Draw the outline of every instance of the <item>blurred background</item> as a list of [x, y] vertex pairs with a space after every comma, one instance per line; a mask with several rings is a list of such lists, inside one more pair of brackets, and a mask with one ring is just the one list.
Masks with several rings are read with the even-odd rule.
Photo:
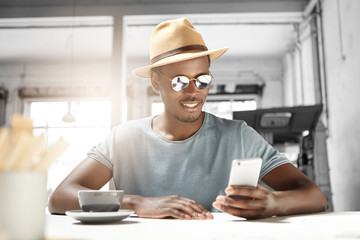
[[160, 97], [153, 91], [149, 80], [133, 76], [132, 69], [149, 64], [149, 39], [153, 27], [162, 21], [186, 16], [202, 34], [209, 49], [229, 47], [229, 51], [211, 65], [211, 72], [215, 77], [204, 110], [224, 118], [245, 120], [323, 189], [329, 200], [329, 210], [360, 210], [360, 153], [359, 149], [360, 135], [360, 102], [357, 92], [360, 88], [360, 26], [360, 1], [356, 0], [114, 0], [0, 0], [0, 124], [10, 126], [10, 116], [17, 112], [32, 117], [35, 127], [34, 134], [46, 134], [48, 147], [62, 135], [71, 145], [66, 152], [50, 169], [48, 176], [48, 189], [49, 195], [69, 172], [86, 157], [87, 151], [104, 139], [112, 127], [124, 121], [159, 114], [163, 108]]

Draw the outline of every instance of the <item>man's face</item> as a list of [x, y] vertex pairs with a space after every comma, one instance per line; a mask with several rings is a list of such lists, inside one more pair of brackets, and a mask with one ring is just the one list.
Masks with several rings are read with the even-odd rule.
[[199, 77], [200, 75], [209, 74], [209, 61], [207, 56], [162, 66], [159, 70], [163, 75], [156, 72], [156, 69], [152, 74], [152, 82], [154, 87], [160, 94], [165, 107], [165, 116], [184, 122], [188, 122], [189, 123], [194, 122], [200, 118], [202, 112], [202, 108], [208, 94], [209, 88], [203, 90], [196, 88], [195, 81], [191, 81], [186, 89], [178, 92], [171, 87], [171, 83], [169, 79], [172, 79], [177, 76], [185, 76], [191, 79]]

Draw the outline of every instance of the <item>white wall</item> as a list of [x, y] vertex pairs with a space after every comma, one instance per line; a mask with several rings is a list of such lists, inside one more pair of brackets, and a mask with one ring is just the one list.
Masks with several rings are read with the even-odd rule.
[[[356, 0], [336, 1], [338, 0], [323, 0], [323, 18], [326, 70], [326, 76], [329, 110], [329, 136], [327, 140], [330, 171], [330, 177], [332, 188], [334, 205], [335, 211], [350, 210], [360, 210], [360, 147], [360, 126], [359, 122], [360, 118], [360, 101], [359, 97], [360, 83], [360, 29], [359, 25], [360, 21], [360, 1]], [[338, 1], [340, 5], [340, 22], [338, 12]], [[340, 28], [339, 23], [341, 23], [341, 36], [340, 33]], [[341, 49], [344, 51], [342, 56]]]
[[219, 80], [220, 81], [224, 78], [235, 79], [241, 72], [252, 71], [262, 78], [262, 80], [265, 84], [262, 96], [258, 107], [264, 108], [281, 107], [284, 105], [283, 96], [283, 62], [282, 57], [266, 57], [248, 58], [226, 59], [225, 56], [223, 60], [221, 58], [212, 64], [211, 69], [212, 72], [215, 77], [215, 81]]
[[293, 58], [291, 53], [287, 53], [284, 57], [284, 70], [283, 75], [284, 73], [283, 79], [284, 97], [284, 101], [287, 105], [288, 106], [294, 106], [295, 104], [295, 93], [294, 89], [295, 81], [294, 82], [295, 69], [293, 69]]

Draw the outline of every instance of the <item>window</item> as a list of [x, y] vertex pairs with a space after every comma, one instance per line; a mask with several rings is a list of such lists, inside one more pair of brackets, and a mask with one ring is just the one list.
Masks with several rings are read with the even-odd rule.
[[[256, 100], [252, 99], [248, 99], [250, 100], [214, 100], [206, 101], [203, 108], [204, 111], [211, 113], [219, 117], [230, 119], [233, 119], [233, 112], [236, 111], [255, 110], [257, 107]], [[162, 102], [155, 101], [153, 102], [152, 103], [152, 116], [161, 114], [164, 110], [164, 106]]]
[[[48, 174], [48, 193], [51, 194], [57, 186], [68, 174], [79, 163], [86, 158], [87, 152], [94, 146], [104, 139], [109, 132], [111, 127], [111, 101], [86, 101], [82, 100], [69, 102], [61, 101], [33, 101], [29, 102], [29, 110], [30, 116], [33, 120], [34, 124], [34, 135], [45, 134], [47, 147], [51, 146], [58, 138], [63, 137], [70, 145], [67, 150], [50, 168]], [[72, 122], [65, 122], [61, 119], [70, 112], [76, 119]]]
[[225, 100], [207, 101], [204, 106], [203, 110], [213, 114], [219, 117], [229, 119], [233, 119], [233, 112], [236, 111], [255, 110], [257, 107], [256, 101], [252, 99], [248, 99], [250, 100]]
[[153, 102], [151, 105], [151, 114], [152, 116], [159, 115], [164, 111], [164, 104], [161, 102]]

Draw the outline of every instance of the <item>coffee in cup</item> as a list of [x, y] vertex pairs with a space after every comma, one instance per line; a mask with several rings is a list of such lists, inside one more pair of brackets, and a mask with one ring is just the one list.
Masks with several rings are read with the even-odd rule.
[[123, 199], [124, 191], [122, 190], [111, 190], [107, 191], [91, 190], [79, 190], [78, 193], [78, 197], [80, 206], [84, 212], [108, 212], [117, 211], [120, 209], [122, 200]]

